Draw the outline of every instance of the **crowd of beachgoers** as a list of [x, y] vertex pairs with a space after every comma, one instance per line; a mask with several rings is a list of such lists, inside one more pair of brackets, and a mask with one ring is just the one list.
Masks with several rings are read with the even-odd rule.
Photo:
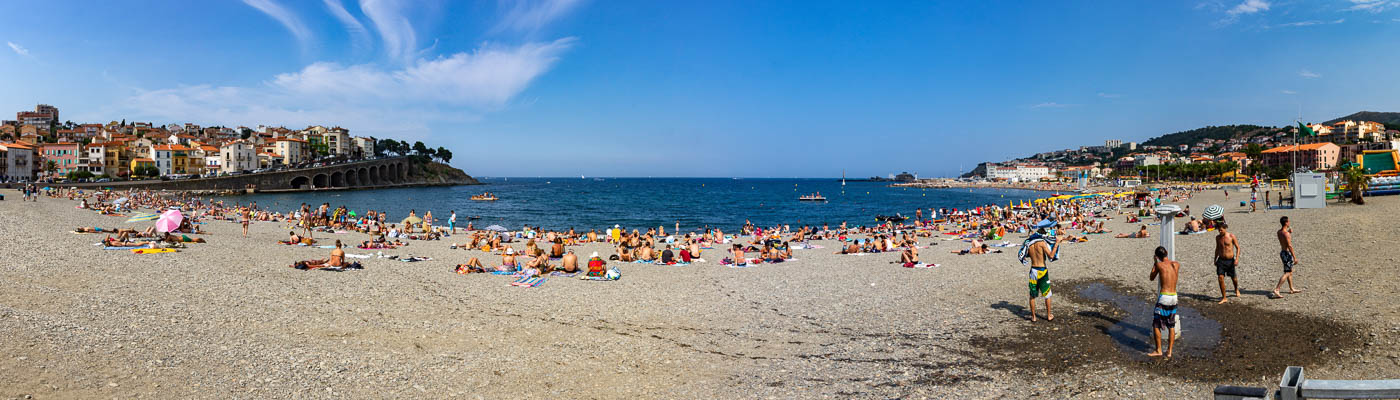
[[[182, 192], [87, 190], [51, 187], [34, 194], [77, 201], [77, 208], [117, 217], [147, 211], [158, 214], [176, 210], [184, 217], [178, 228], [167, 232], [148, 227], [75, 227], [74, 232], [107, 234], [101, 243], [112, 248], [164, 248], [204, 242], [202, 224], [213, 222], [242, 224], [245, 237], [251, 224], [284, 223], [289, 230], [283, 245], [314, 246], [332, 250], [326, 259], [294, 260], [291, 266], [303, 269], [329, 268], [336, 270], [361, 267], [359, 263], [347, 259], [346, 248], [380, 252], [426, 241], [456, 249], [480, 250], [486, 254], [468, 257], [454, 269], [459, 273], [489, 273], [527, 277], [555, 274], [570, 276], [582, 272], [587, 279], [617, 279], [621, 273], [608, 267], [609, 262], [678, 265], [705, 262], [708, 255], [718, 264], [737, 268], [766, 263], [790, 262], [796, 250], [825, 248], [812, 240], [838, 240], [841, 246], [833, 253], [853, 255], [897, 253], [897, 264], [913, 268], [936, 266], [920, 262], [919, 250], [942, 242], [961, 241], [968, 245], [949, 251], [962, 256], [1003, 252], [999, 248], [1022, 247], [1038, 237], [1073, 243], [1087, 242], [1092, 235], [1109, 233], [1103, 221], [1120, 216], [1131, 223], [1159, 217], [1146, 206], [1187, 199], [1204, 186], [1182, 186], [1137, 194], [1127, 191], [1061, 196], [1016, 204], [988, 205], [971, 209], [918, 209], [910, 216], [881, 217], [877, 224], [800, 225], [758, 226], [746, 220], [736, 233], [709, 226], [685, 232], [680, 225], [628, 229], [617, 225], [601, 230], [554, 230], [528, 225], [512, 231], [501, 226], [479, 227], [471, 221], [460, 227], [455, 210], [445, 217], [435, 217], [431, 210], [419, 215], [416, 209], [398, 221], [382, 210], [353, 211], [347, 205], [304, 204], [283, 211], [253, 202], [232, 204]], [[605, 257], [595, 251], [582, 263], [569, 247], [590, 243], [607, 243], [614, 251]], [[1201, 232], [1211, 229], [1214, 221], [1191, 218], [1183, 233]], [[322, 242], [329, 234], [365, 233], [367, 240]], [[1138, 230], [1115, 235], [1120, 238], [1145, 238], [1150, 236], [1144, 223]], [[1023, 243], [1011, 243], [1012, 234], [1027, 239]], [[410, 255], [401, 261], [427, 261]], [[1142, 205], [1132, 212], [1123, 209]]]

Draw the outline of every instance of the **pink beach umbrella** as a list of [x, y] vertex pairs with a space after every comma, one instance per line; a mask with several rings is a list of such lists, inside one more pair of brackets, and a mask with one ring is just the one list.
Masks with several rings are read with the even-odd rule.
[[183, 217], [178, 210], [170, 210], [165, 212], [164, 212], [156, 222], [156, 230], [162, 233], [166, 233], [174, 231], [178, 229], [183, 219]]

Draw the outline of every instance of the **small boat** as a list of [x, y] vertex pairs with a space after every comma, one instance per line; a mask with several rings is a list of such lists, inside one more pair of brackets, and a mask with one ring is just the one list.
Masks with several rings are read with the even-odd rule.
[[495, 201], [499, 199], [493, 195], [488, 195], [482, 194], [484, 195], [476, 195], [470, 196], [470, 200], [475, 201]]
[[798, 200], [801, 201], [824, 202], [828, 200], [823, 196], [819, 194], [815, 193], [807, 195], [800, 196]]

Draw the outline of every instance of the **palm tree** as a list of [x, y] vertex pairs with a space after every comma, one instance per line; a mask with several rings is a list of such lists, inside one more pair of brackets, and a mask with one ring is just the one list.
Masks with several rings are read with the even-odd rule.
[[1348, 189], [1351, 193], [1351, 202], [1360, 205], [1365, 204], [1363, 196], [1364, 190], [1368, 187], [1369, 179], [1365, 174], [1365, 170], [1359, 166], [1351, 166], [1343, 169], [1343, 178], [1347, 185]]

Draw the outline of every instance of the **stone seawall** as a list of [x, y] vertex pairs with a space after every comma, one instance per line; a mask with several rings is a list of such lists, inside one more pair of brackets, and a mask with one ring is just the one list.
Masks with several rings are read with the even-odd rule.
[[56, 185], [85, 188], [109, 187], [118, 190], [135, 188], [140, 189], [210, 191], [244, 191], [249, 189], [259, 192], [364, 189], [415, 186], [439, 186], [480, 184], [475, 179], [457, 169], [441, 164], [420, 164], [408, 157], [394, 157], [311, 168], [242, 175], [166, 181], [155, 180], [100, 183], [81, 183], [43, 184], [43, 186]]

